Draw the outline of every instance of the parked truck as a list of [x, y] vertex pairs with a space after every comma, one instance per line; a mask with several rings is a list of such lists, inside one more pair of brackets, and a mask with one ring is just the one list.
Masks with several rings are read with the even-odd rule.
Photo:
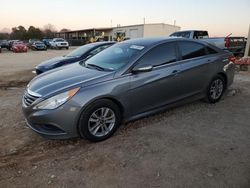
[[205, 41], [224, 50], [228, 50], [232, 52], [235, 56], [240, 56], [240, 57], [244, 56], [245, 49], [246, 45], [246, 41], [247, 41], [245, 37], [232, 37], [229, 35], [225, 37], [214, 37], [210, 38], [207, 31], [197, 30], [188, 30], [184, 31], [179, 31], [174, 33], [169, 36], [174, 37], [182, 37], [192, 39], [196, 39]]

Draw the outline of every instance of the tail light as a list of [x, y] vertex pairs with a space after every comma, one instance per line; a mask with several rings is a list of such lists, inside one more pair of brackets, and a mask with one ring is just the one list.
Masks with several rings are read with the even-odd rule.
[[235, 63], [236, 62], [236, 58], [234, 56], [230, 56], [228, 59], [229, 61]]
[[226, 37], [225, 40], [225, 47], [228, 48], [230, 47], [230, 41], [229, 37]]

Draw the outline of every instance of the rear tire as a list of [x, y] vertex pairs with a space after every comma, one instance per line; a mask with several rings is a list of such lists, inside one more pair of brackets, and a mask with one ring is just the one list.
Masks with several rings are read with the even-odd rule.
[[79, 132], [81, 137], [84, 137], [90, 141], [95, 142], [102, 141], [112, 136], [117, 129], [121, 123], [121, 114], [120, 110], [117, 105], [112, 102], [112, 101], [105, 99], [101, 99], [90, 104], [82, 113], [79, 122]]
[[221, 76], [220, 75], [216, 75], [209, 84], [209, 85], [206, 92], [206, 99], [205, 97], [206, 102], [211, 103], [215, 103], [219, 101], [220, 101], [220, 100], [223, 95], [225, 91], [226, 87], [225, 79]]

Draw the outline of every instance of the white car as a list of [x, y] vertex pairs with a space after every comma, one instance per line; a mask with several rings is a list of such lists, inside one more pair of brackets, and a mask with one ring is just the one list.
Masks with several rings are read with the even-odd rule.
[[69, 43], [65, 40], [62, 38], [55, 38], [51, 41], [50, 42], [51, 48], [60, 49], [64, 48], [69, 49]]

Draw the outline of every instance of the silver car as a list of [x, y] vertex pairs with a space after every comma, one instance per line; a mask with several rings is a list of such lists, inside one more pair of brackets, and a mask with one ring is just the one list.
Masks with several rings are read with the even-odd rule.
[[47, 72], [34, 78], [28, 85], [23, 97], [22, 106], [25, 118], [28, 125], [31, 129], [45, 137], [54, 139], [58, 138], [62, 139], [76, 137], [84, 137], [91, 141], [100, 141], [109, 138], [117, 129], [121, 123], [137, 119], [163, 110], [172, 107], [196, 100], [203, 99], [211, 103], [219, 102], [224, 92], [233, 81], [234, 75], [234, 65], [232, 61], [232, 54], [222, 50], [203, 42], [180, 38], [150, 38], [148, 39], [138, 39], [125, 41], [114, 45], [89, 59], [72, 65], [66, 66], [53, 70]]

